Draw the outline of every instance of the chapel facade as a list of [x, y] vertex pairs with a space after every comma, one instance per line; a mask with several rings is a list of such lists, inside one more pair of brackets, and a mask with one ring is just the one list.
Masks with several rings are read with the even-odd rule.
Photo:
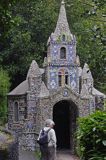
[[24, 81], [12, 91], [8, 95], [8, 128], [14, 132], [18, 133], [20, 147], [30, 150], [35, 150], [37, 146], [37, 139], [40, 129], [43, 128], [45, 120], [49, 118], [53, 119], [55, 123], [55, 128], [57, 139], [57, 148], [62, 149], [69, 149], [74, 152], [75, 143], [74, 136], [77, 126], [76, 122], [78, 117], [83, 117], [88, 115], [95, 111], [98, 107], [102, 109], [103, 105], [102, 104], [105, 95], [100, 92], [94, 88], [94, 83], [92, 75], [88, 65], [86, 62], [83, 68], [80, 67], [80, 60], [77, 54], [76, 49], [76, 37], [71, 33], [67, 19], [66, 15], [65, 4], [62, 0], [61, 4], [59, 16], [55, 30], [50, 36], [47, 43], [47, 57], [44, 58], [43, 68], [40, 68], [34, 59], [31, 64], [25, 81]]

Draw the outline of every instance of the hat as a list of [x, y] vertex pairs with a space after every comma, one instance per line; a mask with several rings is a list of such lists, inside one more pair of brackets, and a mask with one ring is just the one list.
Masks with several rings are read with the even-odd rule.
[[54, 121], [50, 119], [48, 119], [45, 121], [45, 125], [48, 126], [55, 125]]

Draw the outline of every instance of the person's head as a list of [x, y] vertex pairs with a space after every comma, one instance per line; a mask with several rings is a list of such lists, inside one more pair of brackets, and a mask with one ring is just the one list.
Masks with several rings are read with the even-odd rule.
[[54, 128], [53, 127], [55, 124], [53, 120], [49, 119], [48, 118], [45, 122], [45, 126], [48, 127]]

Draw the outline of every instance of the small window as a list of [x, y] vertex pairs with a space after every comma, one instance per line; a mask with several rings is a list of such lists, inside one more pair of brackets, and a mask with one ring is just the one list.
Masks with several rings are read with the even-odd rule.
[[60, 59], [66, 59], [66, 48], [64, 47], [63, 46], [60, 50]]
[[62, 40], [64, 43], [65, 39], [65, 35], [62, 35]]
[[19, 120], [19, 111], [18, 102], [15, 102], [14, 105], [14, 121], [18, 122]]

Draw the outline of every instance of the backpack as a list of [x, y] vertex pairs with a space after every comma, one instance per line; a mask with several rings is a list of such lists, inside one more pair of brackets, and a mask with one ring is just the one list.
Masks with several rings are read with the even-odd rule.
[[51, 129], [52, 128], [48, 129], [46, 132], [43, 128], [42, 130], [38, 141], [39, 145], [48, 145], [49, 141], [48, 143], [48, 133]]

